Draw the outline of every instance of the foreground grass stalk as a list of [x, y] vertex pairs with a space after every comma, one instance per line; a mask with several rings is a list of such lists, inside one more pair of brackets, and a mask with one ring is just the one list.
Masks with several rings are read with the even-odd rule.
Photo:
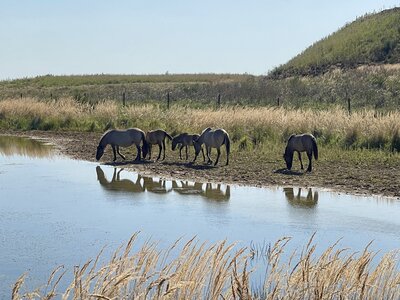
[[[208, 246], [204, 243], [200, 245], [194, 238], [184, 244], [177, 242], [166, 250], [158, 250], [156, 243], [146, 242], [137, 250], [132, 250], [137, 242], [137, 234], [134, 234], [125, 247], [117, 250], [109, 261], [99, 266], [100, 253], [95, 260], [90, 260], [82, 266], [77, 266], [73, 271], [73, 280], [64, 291], [56, 291], [65, 273], [58, 267], [51, 275], [46, 285], [31, 292], [22, 292], [27, 274], [22, 275], [16, 282], [12, 292], [12, 299], [52, 299], [56, 298], [69, 299], [398, 299], [400, 295], [400, 273], [398, 267], [399, 252], [395, 251], [385, 254], [378, 260], [368, 248], [368, 244], [362, 253], [352, 253], [345, 249], [339, 249], [336, 243], [318, 255], [315, 254], [316, 246], [313, 241], [314, 235], [299, 255], [296, 251], [289, 255], [284, 251], [291, 238], [286, 237], [279, 240], [266, 252], [266, 277], [263, 285], [251, 291], [251, 276], [253, 270], [249, 270], [248, 265], [251, 256], [248, 249], [238, 249], [224, 241]], [[182, 248], [176, 256], [171, 255], [172, 250]]]

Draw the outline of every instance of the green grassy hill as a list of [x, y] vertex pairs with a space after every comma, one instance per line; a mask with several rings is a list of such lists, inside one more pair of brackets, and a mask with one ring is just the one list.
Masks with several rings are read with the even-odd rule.
[[400, 7], [374, 14], [366, 15], [347, 25], [330, 36], [316, 43], [284, 65], [276, 69], [267, 76], [255, 76], [247, 74], [174, 74], [152, 75], [111, 75], [107, 74], [59, 76], [48, 75], [21, 79], [0, 81], [0, 101], [15, 98], [34, 98], [46, 101], [69, 97], [81, 102], [94, 104], [106, 100], [113, 100], [130, 105], [149, 103], [167, 106], [167, 93], [171, 103], [200, 108], [224, 105], [269, 106], [325, 108], [338, 106], [348, 109], [350, 103], [351, 111], [366, 108], [382, 111], [399, 110], [400, 103]]
[[348, 69], [353, 68], [359, 65], [372, 64], [392, 64], [400, 62], [400, 8], [395, 8], [373, 14], [369, 14], [359, 18], [353, 22], [346, 25], [331, 35], [317, 42], [295, 57], [285, 64], [272, 71], [270, 75], [275, 78], [279, 78], [300, 75], [318, 75], [336, 67]]

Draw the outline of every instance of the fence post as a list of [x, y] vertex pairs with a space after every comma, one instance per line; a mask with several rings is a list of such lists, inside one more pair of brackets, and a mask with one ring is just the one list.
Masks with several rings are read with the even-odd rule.
[[221, 95], [222, 94], [218, 93], [217, 100], [217, 108], [220, 108], [221, 102]]
[[349, 96], [348, 97], [348, 93], [346, 89], [346, 96], [348, 108], [348, 110], [349, 116], [351, 113], [351, 100]]
[[124, 107], [126, 104], [126, 92], [124, 91], [122, 95], [122, 103]]
[[168, 91], [167, 96], [167, 109], [171, 108], [170, 107], [170, 94]]
[[347, 99], [348, 105], [348, 110], [350, 116], [351, 113], [351, 100], [349, 96]]

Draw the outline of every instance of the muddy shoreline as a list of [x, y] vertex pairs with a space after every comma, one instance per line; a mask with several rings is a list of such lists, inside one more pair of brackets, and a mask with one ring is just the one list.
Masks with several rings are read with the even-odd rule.
[[[400, 198], [400, 166], [390, 166], [379, 162], [373, 163], [355, 164], [345, 160], [332, 161], [321, 158], [316, 164], [312, 173], [304, 173], [296, 169], [290, 173], [284, 171], [284, 164], [278, 154], [274, 157], [264, 157], [253, 152], [249, 153], [232, 152], [229, 166], [224, 166], [225, 160], [224, 151], [221, 157], [220, 165], [216, 167], [204, 165], [201, 158], [194, 165], [179, 159], [179, 151], [172, 152], [168, 143], [165, 161], [159, 162], [148, 161], [136, 164], [133, 160], [136, 155], [133, 148], [122, 150], [127, 158], [126, 162], [118, 159], [116, 163], [112, 163], [112, 153], [111, 148], [107, 148], [105, 154], [99, 163], [114, 165], [139, 172], [144, 175], [155, 176], [170, 179], [186, 180], [202, 182], [215, 182], [262, 187], [275, 186], [288, 186], [313, 187], [333, 190], [337, 192], [366, 195], [374, 195]], [[101, 134], [89, 132], [60, 132], [38, 131], [10, 131], [0, 130], [0, 134], [21, 136], [42, 139], [55, 145], [56, 151], [71, 158], [95, 162], [95, 151]], [[153, 151], [153, 157], [158, 153], [158, 146]], [[189, 160], [193, 157], [193, 149], [189, 154]]]

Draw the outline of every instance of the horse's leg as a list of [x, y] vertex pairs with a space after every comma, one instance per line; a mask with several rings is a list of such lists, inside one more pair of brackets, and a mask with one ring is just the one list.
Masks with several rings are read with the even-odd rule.
[[113, 179], [112, 177], [112, 182], [116, 181], [118, 175], [117, 174], [116, 168], [114, 166]]
[[[195, 147], [194, 146], [195, 154], [194, 158], [192, 162], [194, 163], [195, 162], [200, 151], [198, 152], [197, 152]], [[204, 157], [204, 152], [203, 155]]]
[[151, 159], [152, 153], [151, 155], [152, 147], [152, 146], [149, 142], [148, 147], [148, 152], [149, 160], [151, 160]]
[[205, 156], [204, 151], [202, 146], [201, 145], [201, 150], [203, 157], [203, 162], [205, 162]]
[[182, 144], [180, 147], [179, 153], [181, 154], [179, 155], [181, 160], [182, 160], [182, 157], [181, 153], [184, 146]]
[[158, 144], [159, 148], [159, 154], [157, 158], [157, 161], [160, 159], [161, 155], [162, 148], [162, 144], [160, 144], [162, 143]]
[[208, 161], [207, 164], [211, 164], [212, 162], [211, 157], [210, 159], [211, 150], [211, 146], [206, 146], [207, 154]]
[[117, 173], [117, 181], [120, 181], [120, 173], [122, 172], [123, 168], [121, 168]]
[[163, 145], [163, 160], [165, 160], [165, 148], [166, 150], [165, 142], [165, 138], [162, 143]]
[[125, 160], [125, 157], [120, 153], [119, 146], [116, 146], [117, 153]]
[[186, 160], [188, 160], [188, 146], [187, 145], [185, 146], [186, 150]]
[[113, 159], [114, 163], [116, 160], [116, 146], [114, 145], [110, 145], [112, 146], [113, 154], [114, 158]]
[[302, 161], [301, 154], [298, 150], [297, 153], [298, 151], [298, 156], [301, 166], [301, 170], [305, 169], [303, 167]]
[[217, 156], [216, 160], [214, 164], [214, 166], [216, 166], [219, 160], [221, 152], [219, 146], [217, 149]]
[[135, 159], [135, 161], [140, 161], [141, 159], [141, 150], [140, 145], [136, 144], [137, 151], [137, 155]]
[[312, 152], [307, 152], [307, 155], [309, 160], [309, 164], [307, 170], [309, 172], [313, 171], [312, 170]]

